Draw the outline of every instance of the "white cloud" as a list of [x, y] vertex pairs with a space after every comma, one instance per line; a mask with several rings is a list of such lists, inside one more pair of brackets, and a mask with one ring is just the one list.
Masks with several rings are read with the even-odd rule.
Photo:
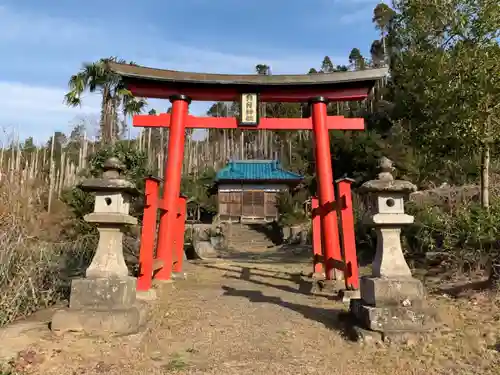
[[0, 99], [3, 109], [0, 115], [0, 125], [9, 136], [13, 133], [17, 133], [21, 139], [30, 136], [36, 136], [37, 140], [42, 141], [46, 140], [55, 130], [64, 131], [70, 130], [71, 126], [70, 122], [78, 116], [90, 117], [98, 115], [99, 111], [99, 98], [96, 96], [89, 96], [85, 98], [85, 104], [80, 108], [70, 108], [63, 104], [64, 94], [64, 90], [56, 87], [39, 87], [16, 82], [10, 82], [0, 81]]
[[[317, 53], [281, 51], [276, 49], [262, 52], [263, 55], [240, 54], [180, 44], [170, 40], [166, 40], [150, 26], [142, 29], [126, 28], [122, 30], [113, 29], [113, 33], [109, 33], [105, 26], [94, 23], [80, 23], [74, 20], [52, 17], [42, 14], [18, 12], [10, 8], [0, 6], [0, 49], [8, 48], [16, 50], [9, 53], [17, 53], [13, 59], [15, 66], [9, 66], [9, 58], [0, 63], [1, 68], [7, 67], [18, 72], [25, 72], [37, 77], [58, 77], [58, 83], [54, 84], [47, 83], [29, 84], [30, 80], [15, 79], [11, 81], [0, 80], [0, 100], [3, 105], [0, 114], [0, 127], [18, 129], [21, 138], [32, 136], [41, 141], [47, 139], [54, 130], [69, 131], [76, 117], [98, 116], [100, 109], [100, 101], [98, 95], [90, 95], [85, 98], [83, 108], [68, 108], [63, 102], [66, 87], [58, 85], [67, 80], [72, 73], [79, 69], [83, 61], [91, 61], [104, 56], [117, 55], [147, 66], [189, 71], [233, 73], [252, 73], [256, 64], [263, 63], [271, 65], [274, 74], [306, 73], [310, 67], [319, 65], [324, 56]], [[207, 110], [207, 104], [193, 102], [192, 113], [201, 115]], [[167, 101], [151, 101], [151, 105], [162, 112], [170, 105]], [[333, 61], [340, 63], [346, 59], [332, 56]]]
[[349, 25], [354, 24], [360, 22], [371, 22], [373, 15], [373, 9], [370, 7], [362, 7], [361, 9], [347, 13], [341, 16], [339, 20], [340, 23], [344, 25]]
[[324, 28], [326, 25], [337, 24], [354, 28], [358, 25], [371, 25], [373, 15], [373, 11], [377, 4], [383, 2], [388, 3], [384, 0], [320, 0], [322, 10], [321, 15], [317, 18], [316, 23], [310, 25], [314, 28]]
[[[334, 0], [333, 3], [336, 4], [341, 4], [347, 6], [357, 6], [360, 4], [367, 4], [375, 6], [380, 3], [387, 2], [384, 0]], [[323, 0], [324, 4], [328, 5], [332, 4], [331, 0]]]
[[0, 6], [0, 41], [7, 42], [17, 42], [21, 41], [24, 44], [36, 44], [41, 43], [45, 46], [50, 45], [63, 45], [69, 43], [73, 43], [77, 40], [84, 40], [91, 41], [98, 36], [92, 28], [67, 19], [60, 18], [26, 12], [17, 12], [6, 6]]
[[[63, 106], [64, 90], [56, 88], [31, 86], [23, 83], [0, 82], [0, 100], [2, 100], [4, 106], [7, 106], [15, 112], [20, 111], [25, 111], [27, 107], [34, 110], [40, 110], [48, 114], [52, 114], [57, 115], [63, 113], [73, 112], [76, 109]], [[98, 98], [93, 95], [88, 95], [83, 102], [85, 103], [78, 111], [93, 113], [98, 107]]]
[[[72, 108], [65, 105], [63, 101], [65, 90], [57, 87], [40, 87], [17, 82], [0, 82], [0, 101], [5, 110], [0, 113], [0, 127], [4, 134], [0, 138], [3, 143], [6, 138], [18, 137], [23, 139], [34, 135], [39, 142], [45, 141], [55, 130], [69, 133], [74, 126], [82, 120], [96, 127], [100, 111], [100, 98], [98, 94], [89, 94], [85, 96], [81, 107]], [[149, 106], [160, 111], [166, 111], [170, 104], [167, 100], [149, 100]], [[194, 115], [203, 115], [206, 110], [206, 103], [194, 102], [189, 109]], [[89, 129], [90, 133], [97, 129]], [[132, 134], [138, 132], [132, 129]]]

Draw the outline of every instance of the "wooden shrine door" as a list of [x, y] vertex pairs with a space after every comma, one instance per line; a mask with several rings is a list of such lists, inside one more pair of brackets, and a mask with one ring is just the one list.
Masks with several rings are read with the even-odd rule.
[[251, 219], [265, 219], [265, 192], [262, 190], [244, 190], [242, 196], [242, 218]]

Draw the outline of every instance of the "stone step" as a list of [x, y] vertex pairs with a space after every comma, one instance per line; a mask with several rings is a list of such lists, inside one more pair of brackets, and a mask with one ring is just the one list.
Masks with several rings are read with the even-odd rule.
[[236, 232], [232, 232], [231, 231], [230, 236], [252, 236], [263, 237], [267, 238], [267, 235], [264, 233], [257, 232], [253, 231], [238, 231]]
[[271, 242], [234, 242], [230, 244], [235, 244], [247, 246], [276, 246]]
[[255, 236], [266, 237], [268, 236], [264, 233], [257, 232], [251, 231], [238, 231], [234, 232], [234, 231], [229, 234], [232, 236]]
[[252, 245], [272, 245], [273, 243], [272, 241], [268, 240], [230, 240], [229, 242], [232, 244]]
[[236, 233], [232, 233], [231, 232], [230, 237], [237, 237], [254, 238], [267, 238], [269, 237], [264, 234], [258, 233], [247, 233], [240, 232]]
[[269, 238], [268, 235], [254, 226], [246, 225], [234, 225], [231, 229], [228, 240], [230, 246], [240, 250], [250, 251], [255, 250], [257, 251], [274, 247], [276, 246], [272, 239]]
[[263, 237], [229, 237], [229, 240], [234, 241], [246, 241], [253, 242], [257, 241], [264, 242], [272, 242], [269, 238]]
[[232, 240], [255, 241], [270, 241], [272, 240], [266, 237], [254, 236], [231, 236], [228, 238]]
[[233, 248], [235, 252], [241, 253], [245, 253], [254, 254], [252, 253], [259, 254], [265, 253], [267, 252], [274, 251], [275, 248], [273, 247], [257, 247], [253, 248], [245, 247], [239, 247], [235, 246], [237, 247], [231, 247]]
[[231, 246], [242, 248], [253, 248], [270, 247], [274, 247], [275, 245], [271, 243], [261, 243], [257, 244], [243, 243], [230, 243], [230, 247]]
[[228, 238], [231, 240], [246, 241], [270, 241], [272, 240], [266, 237], [252, 236], [232, 236]]
[[245, 248], [256, 247], [267, 247], [271, 246], [271, 247], [275, 246], [274, 244], [270, 243], [230, 243], [230, 246], [245, 247]]
[[229, 239], [230, 241], [243, 242], [273, 242], [269, 239], [265, 238], [259, 238], [251, 237], [253, 238], [235, 237], [230, 237]]

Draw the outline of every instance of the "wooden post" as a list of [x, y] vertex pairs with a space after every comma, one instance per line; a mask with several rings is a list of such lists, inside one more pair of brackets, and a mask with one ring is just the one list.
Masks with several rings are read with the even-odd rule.
[[359, 274], [356, 250], [354, 224], [354, 216], [352, 204], [352, 200], [351, 185], [353, 181], [352, 179], [344, 178], [336, 181], [338, 196], [338, 213], [340, 218], [341, 236], [340, 235], [343, 252], [345, 265], [345, 277], [346, 289], [350, 290], [359, 289]]
[[150, 177], [146, 179], [145, 188], [145, 203], [140, 244], [139, 265], [139, 274], [137, 282], [137, 291], [148, 291], [152, 285], [152, 278], [154, 269], [153, 265], [154, 259], [154, 246], [156, 230], [156, 223], [159, 201], [159, 190], [160, 180], [154, 177]]
[[316, 175], [318, 186], [318, 194], [321, 216], [321, 232], [322, 236], [323, 256], [326, 280], [331, 280], [334, 276], [338, 281], [342, 278], [341, 271], [335, 271], [333, 265], [335, 261], [341, 261], [341, 255], [338, 231], [338, 225], [337, 214], [335, 210], [328, 210], [324, 208], [327, 206], [333, 206], [335, 203], [335, 199], [333, 175], [329, 137], [327, 122], [327, 101], [322, 96], [311, 100], [313, 132], [315, 145]]
[[183, 95], [171, 96], [172, 108], [168, 148], [168, 154], [165, 169], [165, 181], [162, 200], [162, 207], [164, 210], [160, 218], [158, 243], [157, 248], [157, 255], [164, 263], [164, 267], [155, 275], [155, 279], [167, 281], [171, 279], [173, 256], [173, 249], [177, 207], [178, 198], [180, 194], [180, 186], [183, 160], [185, 136], [185, 126], [190, 99]]
[[321, 226], [319, 210], [319, 201], [317, 197], [312, 197], [311, 201], [312, 215], [312, 229], [313, 251], [313, 273], [318, 274], [323, 272], [322, 261], [321, 262], [322, 256], [321, 233]]
[[181, 195], [178, 200], [178, 210], [176, 219], [175, 232], [175, 243], [174, 252], [175, 250], [174, 258], [173, 273], [181, 273], [183, 269], [184, 251], [184, 240], [185, 228], [187, 197]]

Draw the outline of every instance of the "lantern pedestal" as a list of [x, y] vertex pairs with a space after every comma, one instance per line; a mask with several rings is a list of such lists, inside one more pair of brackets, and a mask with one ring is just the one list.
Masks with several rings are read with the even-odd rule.
[[377, 244], [376, 253], [372, 266], [372, 275], [368, 277], [362, 277], [360, 281], [360, 298], [350, 300], [350, 310], [359, 324], [358, 333], [364, 329], [380, 335], [383, 340], [399, 338], [402, 334], [430, 332], [435, 326], [437, 316], [434, 311], [427, 306], [424, 287], [421, 281], [412, 277], [411, 271], [404, 257], [401, 242], [401, 230], [403, 226], [413, 223], [414, 217], [404, 213], [404, 199], [410, 193], [416, 190], [415, 186], [408, 181], [394, 180], [392, 173], [392, 162], [386, 158], [382, 158], [380, 162], [381, 172], [376, 180], [368, 181], [360, 188], [360, 192], [368, 194], [370, 198], [370, 213], [364, 220], [365, 224], [375, 228], [377, 235]]
[[53, 315], [51, 327], [52, 331], [58, 334], [62, 334], [66, 332], [79, 332], [94, 336], [103, 336], [124, 335], [137, 333], [147, 320], [147, 312], [146, 305], [136, 300], [136, 278], [126, 277], [92, 278], [76, 279], [72, 281], [69, 309], [59, 310]]

